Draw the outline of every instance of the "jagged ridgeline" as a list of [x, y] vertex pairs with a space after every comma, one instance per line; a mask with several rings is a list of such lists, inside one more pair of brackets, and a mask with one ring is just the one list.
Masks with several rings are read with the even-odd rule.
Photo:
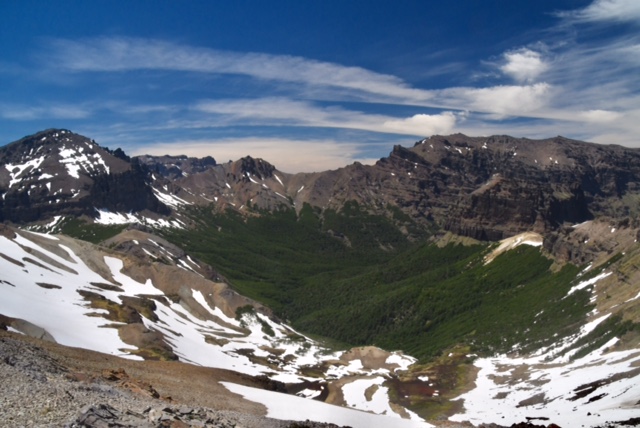
[[149, 184], [147, 172], [142, 168], [137, 160], [132, 160], [120, 149], [112, 151], [101, 147], [94, 141], [66, 130], [48, 130], [19, 140], [0, 149], [0, 162], [4, 166], [0, 171], [0, 187], [3, 197], [0, 203], [0, 220], [22, 224], [59, 216], [79, 217], [84, 215], [94, 217], [97, 209], [117, 212], [139, 212], [145, 210], [161, 215], [170, 215], [169, 209], [155, 197]]
[[[581, 245], [571, 225], [593, 219], [605, 219], [635, 232], [640, 203], [636, 193], [640, 179], [640, 153], [636, 150], [578, 142], [560, 137], [538, 141], [505, 137], [473, 138], [462, 135], [424, 139], [408, 149], [396, 145], [390, 155], [371, 167], [357, 163], [338, 170], [318, 173], [285, 174], [264, 160], [248, 157], [221, 165], [212, 158], [197, 159], [184, 156], [142, 156], [130, 159], [122, 150], [105, 150], [91, 140], [65, 130], [47, 130], [0, 148], [1, 219], [17, 223], [44, 223], [59, 231], [98, 243], [123, 230], [127, 223], [142, 223], [216, 268], [241, 292], [264, 303], [301, 330], [355, 345], [370, 344], [401, 349], [425, 359], [461, 342], [485, 352], [504, 351], [516, 343], [538, 345], [552, 332], [569, 334], [571, 326], [578, 325], [592, 308], [585, 292], [566, 297], [580, 266], [597, 259], [603, 253], [611, 255], [616, 243], [595, 241], [591, 246]], [[528, 230], [544, 234], [545, 256], [536, 248], [519, 248], [485, 264], [482, 259], [493, 242]], [[434, 245], [447, 231], [473, 240], [441, 246]]]

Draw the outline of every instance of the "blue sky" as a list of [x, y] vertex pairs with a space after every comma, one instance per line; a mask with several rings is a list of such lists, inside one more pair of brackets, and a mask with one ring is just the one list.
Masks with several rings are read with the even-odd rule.
[[56, 1], [8, 0], [0, 2], [0, 121], [0, 145], [51, 127], [71, 129], [111, 148], [121, 147], [129, 154], [213, 155], [220, 163], [247, 155], [266, 159], [285, 172], [314, 171], [337, 168], [356, 161], [370, 163], [388, 154], [394, 144], [409, 146], [425, 136], [460, 132], [474, 136], [504, 134], [535, 139], [559, 135], [593, 142], [640, 147], [640, 0], [462, 0], [445, 2], [396, 0], [184, 1]]

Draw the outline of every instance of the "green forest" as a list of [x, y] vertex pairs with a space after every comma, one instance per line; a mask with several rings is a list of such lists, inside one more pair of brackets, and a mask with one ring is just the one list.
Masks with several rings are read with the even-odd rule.
[[[355, 203], [349, 203], [339, 212], [328, 210], [321, 212], [306, 204], [299, 213], [287, 208], [265, 215], [244, 216], [232, 211], [217, 215], [204, 208], [192, 208], [189, 214], [199, 225], [192, 229], [164, 229], [165, 237], [193, 255], [215, 267], [238, 291], [271, 307], [279, 317], [304, 333], [331, 339], [347, 346], [376, 345], [389, 350], [402, 350], [424, 361], [430, 360], [455, 345], [464, 345], [481, 355], [507, 351], [517, 344], [522, 349], [539, 347], [574, 332], [591, 309], [588, 292], [580, 290], [567, 297], [568, 290], [578, 281], [579, 266], [566, 265], [561, 269], [551, 270], [552, 261], [543, 255], [538, 248], [525, 245], [503, 254], [487, 265], [483, 257], [490, 249], [490, 244], [436, 246], [430, 239], [431, 231], [420, 229], [405, 218], [391, 218], [372, 215]], [[413, 241], [408, 240], [398, 227], [400, 221], [412, 228]]]

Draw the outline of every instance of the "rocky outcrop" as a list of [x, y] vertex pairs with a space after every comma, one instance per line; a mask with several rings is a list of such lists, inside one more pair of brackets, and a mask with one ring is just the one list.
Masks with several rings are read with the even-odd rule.
[[105, 209], [112, 212], [137, 212], [148, 210], [163, 215], [169, 215], [171, 211], [167, 206], [160, 202], [154, 194], [151, 187], [147, 182], [148, 172], [139, 164], [133, 161], [131, 169], [119, 174], [105, 174], [94, 177], [89, 196], [83, 200], [85, 206], [89, 209]]
[[[140, 362], [131, 362], [78, 349], [55, 346], [44, 347], [44, 343], [18, 335], [0, 331], [0, 377], [4, 380], [0, 394], [0, 421], [2, 426], [42, 426], [98, 428], [109, 427], [206, 427], [224, 428], [240, 426], [250, 428], [264, 427], [269, 428], [303, 427], [307, 428], [336, 427], [336, 425], [313, 422], [293, 422], [266, 418], [259, 413], [261, 409], [250, 404], [245, 408], [242, 399], [226, 391], [216, 380], [228, 377], [226, 373], [208, 374], [212, 384], [201, 393], [211, 397], [208, 401], [219, 405], [209, 407], [179, 399], [180, 393], [175, 388], [195, 388], [191, 370], [202, 370], [185, 364], [172, 367], [183, 369], [186, 373]], [[173, 389], [165, 387], [162, 395], [148, 382], [139, 377], [157, 379], [177, 378]], [[114, 364], [126, 364], [126, 370], [119, 366], [112, 368]], [[224, 408], [224, 403], [231, 403], [230, 407]]]
[[434, 136], [416, 143], [412, 148], [396, 146], [388, 157], [381, 159], [373, 166], [354, 164], [340, 170], [317, 174], [300, 175], [289, 180], [305, 186], [305, 192], [294, 199], [299, 207], [304, 201], [317, 206], [339, 208], [345, 201], [354, 200], [380, 214], [384, 214], [389, 204], [398, 207], [418, 223], [434, 223], [445, 230], [482, 240], [498, 240], [526, 231], [545, 233], [557, 230], [564, 225], [580, 223], [595, 218], [621, 219], [640, 211], [640, 200], [636, 197], [640, 182], [640, 150], [614, 146], [602, 146], [559, 137], [542, 140], [521, 139], [505, 136], [471, 137], [459, 134], [448, 136]]
[[143, 155], [136, 158], [139, 162], [147, 167], [151, 172], [172, 180], [177, 178], [186, 177], [193, 174], [201, 173], [216, 166], [217, 164], [214, 158], [210, 156], [199, 158], [188, 157], [183, 155], [179, 156], [171, 156], [167, 155], [161, 156]]
[[568, 224], [575, 224], [596, 218], [609, 218], [617, 220], [640, 213], [640, 198], [636, 197], [640, 184], [640, 150], [620, 147], [597, 145], [559, 137], [541, 140], [534, 140], [505, 136], [473, 137], [457, 134], [449, 136], [436, 136], [420, 141], [410, 148], [395, 146], [389, 156], [381, 159], [374, 165], [353, 164], [337, 170], [318, 173], [287, 174], [279, 172], [269, 163], [248, 157], [177, 181], [173, 184], [187, 190], [191, 194], [206, 195], [208, 199], [193, 202], [209, 204], [215, 199], [214, 208], [219, 210], [232, 209], [240, 210], [249, 205], [265, 210], [279, 209], [283, 206], [299, 210], [307, 203], [322, 210], [331, 209], [339, 211], [350, 201], [355, 201], [370, 212], [393, 218], [392, 210], [399, 209], [416, 223], [430, 229], [434, 227], [476, 239], [495, 241], [527, 231], [532, 231], [545, 234], [556, 231]]

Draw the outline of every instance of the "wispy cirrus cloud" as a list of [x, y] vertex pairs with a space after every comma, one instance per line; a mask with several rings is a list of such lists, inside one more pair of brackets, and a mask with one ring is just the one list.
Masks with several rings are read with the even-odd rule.
[[24, 121], [44, 118], [63, 119], [81, 119], [89, 117], [92, 113], [92, 109], [88, 105], [66, 104], [27, 105], [23, 104], [10, 104], [2, 103], [0, 106], [0, 117], [7, 119]]
[[586, 22], [609, 21], [621, 21], [636, 22], [640, 24], [640, 3], [636, 0], [596, 0], [585, 8], [572, 11], [558, 13], [558, 16], [572, 20]]
[[[360, 67], [352, 67], [295, 56], [258, 53], [241, 53], [179, 44], [163, 40], [117, 37], [103, 37], [99, 38], [79, 40], [55, 39], [50, 41], [45, 54], [62, 67], [74, 72], [109, 72], [145, 69], [167, 70], [204, 73], [245, 75], [257, 79], [288, 82], [317, 86], [337, 87], [346, 90], [376, 94], [380, 96], [417, 100], [426, 100], [431, 96], [429, 91], [412, 88], [398, 77], [374, 72]], [[65, 61], [57, 61], [63, 57]]]
[[[208, 120], [211, 126], [242, 123], [266, 126], [302, 126], [358, 129], [377, 132], [422, 136], [456, 130], [460, 123], [458, 117], [468, 111], [493, 115], [494, 119], [511, 117], [559, 119], [576, 122], [589, 121], [604, 123], [603, 116], [613, 120], [620, 117], [621, 102], [634, 103], [625, 92], [629, 82], [620, 78], [620, 68], [630, 68], [634, 51], [628, 40], [613, 42], [607, 45], [572, 45], [570, 49], [562, 47], [545, 53], [534, 47], [514, 48], [503, 53], [500, 60], [494, 64], [501, 74], [518, 83], [473, 87], [458, 87], [434, 89], [413, 88], [398, 77], [378, 73], [358, 67], [350, 67], [293, 56], [221, 51], [150, 39], [104, 37], [84, 40], [53, 40], [47, 50], [54, 64], [62, 64], [67, 72], [96, 72], [115, 73], [147, 69], [222, 75], [240, 75], [259, 81], [287, 84], [287, 96], [273, 97], [267, 93], [259, 98], [234, 100], [230, 99], [200, 102], [194, 110], [219, 116]], [[351, 96], [361, 101], [437, 108], [446, 110], [438, 114], [417, 113], [408, 117], [395, 117], [350, 110], [339, 105]], [[619, 66], [615, 70], [601, 65], [602, 61], [617, 62]], [[153, 111], [153, 106], [146, 106], [139, 111]], [[319, 100], [334, 106], [317, 105]], [[312, 98], [302, 102], [300, 96]]]
[[[302, 85], [306, 88], [288, 89], [320, 100], [341, 101], [352, 98], [360, 101], [464, 110], [472, 108], [485, 112], [504, 114], [509, 107], [515, 107], [514, 114], [525, 114], [536, 108], [542, 107], [541, 86], [525, 83], [535, 74], [541, 73], [543, 63], [534, 64], [533, 54], [525, 50], [504, 54], [508, 59], [504, 67], [514, 76], [522, 77], [522, 85], [486, 87], [482, 88], [464, 87], [442, 90], [413, 88], [398, 77], [374, 72], [360, 67], [351, 67], [294, 56], [231, 52], [188, 46], [160, 40], [131, 38], [98, 38], [78, 41], [61, 39], [53, 40], [46, 51], [51, 63], [60, 64], [70, 72], [120, 72], [147, 69], [229, 75], [241, 75], [260, 80]], [[511, 103], [513, 93], [520, 94], [524, 97], [522, 103]]]
[[[186, 148], [218, 158], [244, 156], [254, 150], [268, 160], [294, 152], [296, 147], [308, 149], [314, 159], [331, 158], [319, 163], [333, 167], [352, 159], [373, 157], [361, 150], [368, 141], [387, 139], [402, 142], [404, 138], [465, 131], [473, 135], [496, 133], [535, 137], [561, 134], [603, 143], [637, 145], [640, 120], [640, 81], [636, 78], [640, 62], [640, 32], [603, 32], [604, 25], [628, 28], [640, 19], [639, 2], [632, 0], [596, 0], [585, 8], [559, 13], [556, 26], [529, 33], [527, 42], [492, 52], [488, 58], [477, 58], [475, 64], [449, 56], [433, 57], [433, 65], [416, 74], [412, 56], [402, 58], [404, 64], [386, 68], [399, 75], [298, 56], [222, 50], [167, 40], [127, 37], [104, 37], [77, 39], [49, 39], [34, 59], [37, 67], [19, 66], [33, 81], [57, 84], [76, 96], [30, 105], [0, 105], [0, 117], [14, 122], [43, 118], [86, 119], [84, 130], [91, 127], [119, 145], [125, 132], [135, 134], [135, 144], [169, 150], [172, 143], [179, 143], [178, 152]], [[477, 72], [478, 78], [439, 79], [432, 76]], [[446, 86], [448, 82], [475, 82], [470, 86]], [[13, 76], [24, 73], [8, 73], [8, 64], [0, 64], [0, 72]], [[213, 147], [228, 149], [228, 155], [207, 151]], [[418, 75], [420, 83], [410, 84], [404, 77]], [[364, 145], [351, 145], [354, 137]], [[231, 148], [236, 146], [243, 149], [232, 154]], [[83, 99], [79, 105], [69, 99]]]
[[358, 111], [348, 110], [337, 106], [321, 107], [308, 101], [295, 100], [281, 97], [269, 97], [260, 99], [233, 99], [200, 101], [194, 108], [199, 111], [223, 116], [227, 124], [231, 122], [260, 125], [275, 124], [294, 126], [320, 127], [354, 129], [374, 132], [400, 134], [419, 136], [426, 136], [434, 134], [451, 132], [455, 127], [457, 115], [450, 111], [434, 114], [417, 114], [410, 117], [400, 118], [386, 115], [370, 114]]

